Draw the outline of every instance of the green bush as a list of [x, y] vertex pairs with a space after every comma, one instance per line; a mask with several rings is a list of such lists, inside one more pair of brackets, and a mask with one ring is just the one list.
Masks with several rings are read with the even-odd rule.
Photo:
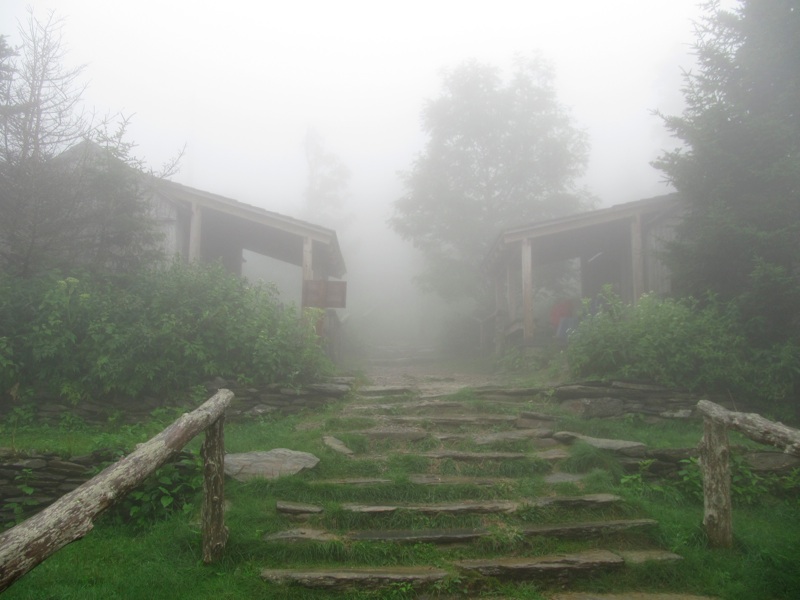
[[216, 266], [188, 266], [177, 262], [166, 267], [117, 278], [83, 274], [63, 278], [55, 274], [24, 280], [7, 277], [0, 280], [0, 322], [4, 327], [0, 345], [0, 384], [5, 391], [19, 383], [22, 390], [40, 389], [78, 402], [92, 395], [171, 395], [216, 376], [250, 382], [296, 384], [316, 377], [330, 367], [313, 328], [318, 312], [301, 313], [294, 307], [282, 306], [273, 287], [254, 286]]
[[800, 372], [800, 348], [796, 342], [786, 342], [768, 349], [752, 349], [738, 323], [738, 316], [732, 308], [726, 308], [711, 300], [702, 305], [693, 299], [664, 299], [651, 295], [644, 295], [635, 306], [626, 305], [607, 288], [602, 295], [601, 308], [593, 314], [586, 314], [570, 338], [567, 353], [571, 371], [580, 377], [617, 378], [648, 381], [671, 387], [701, 392], [724, 392], [734, 394], [752, 401], [787, 402], [793, 399], [795, 382]]

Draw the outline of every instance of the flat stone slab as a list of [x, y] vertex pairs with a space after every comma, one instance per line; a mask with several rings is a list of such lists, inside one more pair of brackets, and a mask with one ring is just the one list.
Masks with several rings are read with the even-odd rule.
[[346, 511], [358, 513], [379, 514], [391, 513], [401, 510], [431, 515], [438, 514], [506, 514], [515, 512], [520, 508], [521, 504], [517, 502], [507, 501], [464, 501], [464, 502], [430, 504], [369, 505], [359, 504], [344, 504], [340, 507]]
[[552, 430], [541, 428], [534, 428], [530, 429], [522, 429], [477, 435], [473, 436], [474, 442], [479, 445], [488, 445], [500, 442], [515, 441], [522, 441], [530, 439], [543, 438], [547, 438], [553, 435]]
[[366, 530], [349, 533], [347, 539], [354, 541], [379, 541], [401, 543], [422, 543], [445, 544], [471, 542], [487, 535], [487, 531], [480, 529], [430, 529], [426, 530]]
[[520, 460], [528, 458], [530, 456], [524, 453], [502, 452], [473, 452], [442, 450], [440, 451], [435, 451], [420, 453], [418, 455], [426, 458], [435, 459], [448, 459], [464, 461], [503, 460]]
[[526, 411], [519, 414], [519, 418], [532, 420], [537, 421], [544, 421], [551, 422], [556, 420], [556, 417], [548, 414], [537, 412]]
[[550, 462], [557, 462], [569, 458], [570, 454], [567, 449], [560, 447], [555, 447], [551, 449], [538, 452], [533, 455], [534, 458], [538, 458]]
[[443, 400], [428, 398], [413, 400], [402, 402], [378, 403], [351, 405], [346, 407], [346, 410], [351, 411], [397, 410], [400, 406], [404, 410], [417, 410], [431, 408], [443, 409], [466, 408], [466, 403], [449, 400]]
[[239, 481], [246, 481], [256, 478], [273, 479], [282, 476], [295, 474], [301, 471], [315, 467], [319, 462], [319, 458], [310, 453], [291, 450], [283, 448], [279, 448], [268, 451], [259, 451], [225, 455], [224, 468], [225, 474]]
[[483, 486], [506, 485], [513, 483], [514, 479], [508, 478], [474, 477], [462, 476], [445, 476], [433, 474], [414, 474], [409, 476], [409, 482], [418, 485], [472, 485]]
[[683, 557], [670, 551], [655, 549], [657, 550], [635, 550], [617, 551], [618, 554], [624, 558], [626, 564], [642, 564], [652, 562], [673, 562], [682, 561]]
[[593, 447], [600, 449], [623, 454], [629, 456], [642, 456], [646, 450], [646, 445], [640, 442], [610, 439], [596, 438], [572, 432], [563, 431], [554, 433], [552, 437], [557, 440], [564, 443], [572, 443], [575, 441], [581, 441]]
[[263, 539], [267, 541], [298, 542], [327, 542], [340, 540], [338, 537], [324, 530], [313, 529], [309, 528], [299, 528], [265, 535]]
[[513, 415], [487, 414], [477, 414], [473, 415], [433, 416], [395, 416], [387, 418], [393, 422], [404, 423], [420, 423], [431, 424], [441, 426], [457, 426], [472, 425], [476, 426], [487, 425], [512, 424], [517, 421], [517, 417]]
[[506, 558], [461, 560], [455, 563], [458, 568], [479, 573], [484, 576], [507, 580], [565, 580], [579, 574], [590, 574], [618, 570], [624, 567], [624, 560], [618, 555], [606, 550], [590, 550], [583, 552], [570, 554], [525, 558], [510, 557]]
[[546, 388], [513, 388], [491, 387], [475, 388], [473, 391], [476, 395], [483, 396], [526, 397], [532, 397], [549, 390]]
[[355, 453], [349, 448], [340, 440], [332, 436], [323, 436], [323, 442], [326, 446], [339, 453], [347, 456], [351, 456]]
[[545, 483], [551, 484], [568, 483], [580, 483], [588, 474], [581, 474], [561, 472], [559, 471], [546, 475], [544, 478]]
[[368, 397], [394, 396], [405, 395], [415, 393], [415, 389], [405, 386], [363, 386], [357, 389], [358, 395]]
[[634, 519], [630, 520], [618, 520], [574, 523], [537, 525], [524, 527], [521, 531], [525, 537], [541, 536], [574, 539], [584, 539], [598, 537], [611, 534], [652, 528], [657, 526], [657, 521], [650, 519]]
[[612, 594], [603, 594], [587, 592], [574, 592], [558, 594], [550, 597], [550, 600], [719, 600], [718, 598], [685, 594], [661, 593], [653, 593], [631, 592]]
[[394, 483], [392, 479], [384, 478], [343, 478], [339, 479], [332, 479], [311, 481], [308, 483], [315, 484], [343, 485], [354, 486], [364, 486], [388, 484]]
[[426, 438], [429, 434], [427, 431], [417, 428], [397, 427], [395, 428], [376, 428], [354, 432], [372, 439], [385, 439], [397, 441], [418, 441]]
[[298, 516], [303, 515], [319, 514], [323, 512], [323, 508], [317, 505], [291, 502], [278, 500], [276, 503], [276, 511], [279, 513]]
[[599, 493], [601, 494], [590, 494], [578, 496], [556, 496], [539, 498], [528, 502], [529, 505], [537, 507], [556, 506], [563, 508], [581, 508], [606, 506], [621, 502], [622, 498], [619, 496], [611, 494]]
[[448, 576], [447, 571], [429, 567], [378, 567], [374, 568], [328, 569], [293, 570], [289, 569], [265, 569], [260, 573], [263, 580], [279, 583], [292, 583], [310, 588], [337, 589], [357, 588], [375, 589], [397, 584], [409, 583], [414, 586], [427, 586], [442, 580]]

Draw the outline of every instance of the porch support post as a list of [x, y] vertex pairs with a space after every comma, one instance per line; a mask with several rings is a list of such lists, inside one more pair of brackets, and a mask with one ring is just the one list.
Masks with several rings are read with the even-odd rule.
[[197, 203], [193, 202], [191, 206], [191, 211], [189, 229], [189, 239], [188, 262], [195, 262], [201, 260], [201, 245], [202, 223], [202, 209]]
[[645, 291], [644, 259], [643, 250], [642, 223], [641, 214], [638, 213], [632, 217], [630, 226], [632, 267], [632, 279], [631, 277], [633, 299], [631, 303], [636, 304], [641, 296]]
[[523, 340], [526, 344], [532, 341], [534, 332], [533, 295], [532, 258], [532, 244], [529, 238], [522, 239], [521, 250], [521, 267], [523, 307]]

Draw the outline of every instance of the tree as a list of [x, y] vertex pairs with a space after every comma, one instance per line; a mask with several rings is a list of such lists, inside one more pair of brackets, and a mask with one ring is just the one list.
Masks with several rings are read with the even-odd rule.
[[401, 173], [406, 193], [395, 203], [390, 225], [422, 252], [427, 267], [417, 279], [424, 289], [437, 292], [446, 299], [469, 298], [482, 302], [486, 294], [480, 266], [491, 244], [500, 231], [512, 225], [551, 218], [579, 211], [587, 204], [587, 196], [576, 188], [576, 180], [585, 170], [588, 148], [586, 134], [576, 128], [556, 98], [551, 70], [543, 61], [518, 59], [509, 81], [504, 81], [498, 68], [472, 60], [444, 73], [442, 94], [436, 99], [428, 102], [423, 110], [422, 127], [429, 137], [426, 147], [409, 170]]
[[682, 115], [664, 117], [665, 125], [682, 144], [681, 148], [663, 154], [655, 164], [684, 197], [686, 214], [668, 256], [677, 293], [702, 297], [709, 292], [739, 309], [741, 325], [752, 343], [764, 347], [797, 339], [800, 334], [800, 113], [800, 7], [795, 0], [740, 0], [731, 10], [724, 10], [718, 1], [707, 3], [705, 16], [697, 26], [696, 54], [698, 70], [684, 74], [686, 107]]
[[16, 54], [11, 52], [4, 38], [0, 50], [0, 82], [2, 86], [0, 114], [0, 266], [6, 272], [21, 276], [29, 276], [45, 270], [79, 265], [99, 270], [123, 268], [152, 259], [156, 230], [147, 207], [148, 198], [140, 193], [144, 182], [139, 163], [130, 157], [131, 144], [124, 142], [123, 135], [127, 121], [123, 119], [116, 132], [109, 134], [109, 120], [96, 124], [81, 110], [81, 98], [84, 88], [78, 81], [82, 68], [67, 69], [63, 65], [65, 54], [61, 33], [62, 22], [52, 15], [42, 22], [31, 13], [27, 22], [18, 27], [22, 45]]
[[344, 228], [352, 221], [343, 211], [351, 174], [346, 165], [334, 154], [326, 150], [321, 135], [316, 131], [309, 128], [304, 141], [304, 148], [308, 169], [308, 183], [305, 193], [305, 216], [313, 221], [338, 230]]

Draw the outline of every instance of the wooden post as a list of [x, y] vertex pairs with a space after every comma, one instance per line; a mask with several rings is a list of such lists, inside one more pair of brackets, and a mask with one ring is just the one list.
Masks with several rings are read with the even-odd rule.
[[711, 546], [717, 548], [731, 548], [733, 539], [732, 524], [730, 458], [730, 451], [726, 426], [707, 416], [704, 420], [704, 435], [700, 448], [700, 463], [702, 471], [704, 496], [704, 516], [703, 523]]
[[139, 485], [158, 468], [176, 455], [192, 438], [218, 420], [233, 399], [233, 391], [219, 390], [212, 398], [190, 413], [184, 414], [171, 425], [131, 453], [29, 519], [0, 535], [0, 593], [15, 581], [58, 550], [70, 543], [85, 536], [93, 527], [93, 520], [98, 514], [118, 501]]
[[644, 256], [643, 251], [643, 235], [641, 214], [637, 213], [632, 217], [630, 226], [631, 244], [632, 270], [631, 274], [632, 292], [632, 304], [637, 304], [639, 299], [645, 292]]
[[203, 559], [204, 563], [208, 564], [221, 558], [228, 536], [228, 530], [224, 523], [224, 414], [206, 429], [204, 442], [201, 447], [201, 455], [203, 459], [203, 468], [204, 478], [203, 487], [204, 495], [201, 513], [202, 531]]
[[522, 241], [521, 248], [522, 291], [523, 301], [523, 339], [527, 344], [533, 340], [534, 328], [533, 286], [532, 263], [532, 244], [530, 238], [526, 238]]
[[202, 222], [202, 209], [198, 204], [193, 202], [191, 208], [189, 234], [189, 239], [188, 262], [200, 261], [201, 257]]

